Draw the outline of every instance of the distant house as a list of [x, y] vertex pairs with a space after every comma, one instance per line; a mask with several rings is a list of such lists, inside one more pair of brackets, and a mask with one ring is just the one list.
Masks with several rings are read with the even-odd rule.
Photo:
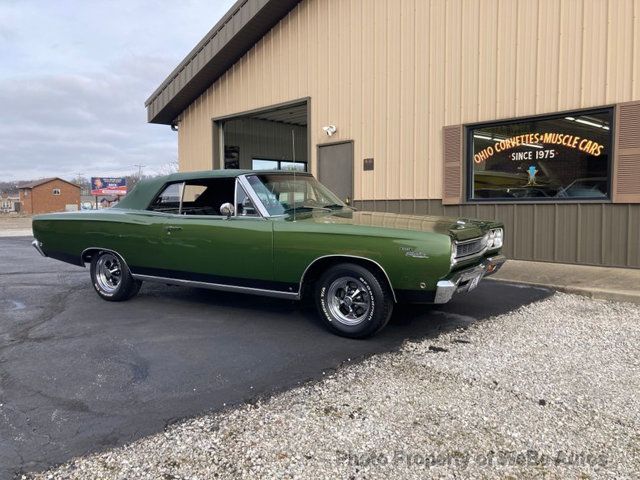
[[80, 187], [77, 185], [57, 177], [52, 177], [18, 185], [19, 193], [19, 197], [22, 207], [22, 212], [28, 214], [35, 214], [76, 210], [80, 210]]
[[10, 195], [6, 192], [3, 192], [0, 196], [0, 212], [5, 213], [17, 212], [20, 211], [20, 207], [19, 196], [15, 195]]

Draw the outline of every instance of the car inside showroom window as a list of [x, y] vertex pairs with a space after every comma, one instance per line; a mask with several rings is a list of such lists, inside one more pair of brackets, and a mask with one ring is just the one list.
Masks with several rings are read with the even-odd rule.
[[596, 111], [566, 113], [559, 115], [529, 118], [469, 127], [469, 146], [468, 150], [469, 178], [469, 200], [504, 200], [509, 201], [526, 200], [601, 200], [610, 198], [610, 162], [612, 138], [612, 109], [601, 109]]

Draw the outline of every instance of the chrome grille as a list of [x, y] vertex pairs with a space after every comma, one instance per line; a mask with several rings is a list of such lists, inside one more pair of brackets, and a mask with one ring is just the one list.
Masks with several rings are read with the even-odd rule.
[[455, 252], [454, 259], [458, 260], [467, 257], [480, 253], [485, 249], [487, 242], [486, 236], [462, 242], [456, 242], [455, 247]]

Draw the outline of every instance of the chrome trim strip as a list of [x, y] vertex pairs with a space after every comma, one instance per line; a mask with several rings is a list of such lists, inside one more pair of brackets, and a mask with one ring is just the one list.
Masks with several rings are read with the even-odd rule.
[[[459, 293], [465, 293], [468, 289], [468, 285], [459, 287], [460, 283], [471, 280], [476, 276], [480, 274], [482, 275], [481, 279], [497, 272], [506, 261], [506, 257], [500, 254], [490, 257], [488, 257], [480, 264], [455, 273], [452, 278], [438, 281], [434, 299], [434, 303], [439, 304], [446, 303], [450, 301], [454, 294]], [[487, 274], [487, 271], [490, 266], [494, 267], [492, 271]]]
[[[452, 259], [452, 267], [459, 263], [478, 258], [485, 255], [489, 251], [495, 250], [497, 251], [502, 248], [502, 244], [498, 247], [489, 247], [489, 245], [485, 245], [483, 249], [476, 253], [461, 257], [456, 258], [455, 255]], [[485, 235], [467, 240], [461, 241], [453, 241], [453, 244], [456, 248], [457, 253], [457, 245], [464, 245], [475, 242], [480, 240], [486, 236], [486, 233]], [[490, 228], [489, 231], [492, 231], [500, 229], [503, 230], [504, 235], [504, 229], [500, 227]]]
[[180, 194], [179, 206], [178, 215], [182, 215], [183, 198], [184, 196], [186, 182], [184, 181], [180, 184], [179, 188]]
[[442, 280], [437, 282], [437, 286], [436, 293], [434, 299], [434, 304], [441, 304], [449, 302], [453, 296], [457, 288], [457, 284], [456, 284], [449, 280]]
[[40, 242], [36, 239], [34, 239], [31, 244], [38, 252], [41, 256], [46, 257], [46, 255], [43, 251], [41, 247], [42, 247], [42, 243]]
[[394, 288], [388, 275], [384, 268], [377, 262], [369, 258], [354, 255], [342, 254], [332, 254], [318, 257], [311, 262], [305, 269], [300, 280], [299, 285], [299, 292], [302, 292], [302, 286], [307, 272], [313, 264], [322, 259], [332, 257], [353, 258], [372, 262], [373, 263], [380, 268], [384, 275], [392, 292], [394, 303], [397, 303], [397, 300]]
[[236, 177], [237, 180], [244, 189], [247, 194], [254, 204], [260, 214], [264, 218], [269, 218], [270, 214], [248, 181], [246, 177], [247, 173]]
[[187, 286], [230, 292], [246, 293], [277, 298], [299, 300], [299, 292], [286, 292], [248, 287], [230, 285], [188, 280], [165, 277], [136, 274], [132, 274], [133, 278], [138, 280]]

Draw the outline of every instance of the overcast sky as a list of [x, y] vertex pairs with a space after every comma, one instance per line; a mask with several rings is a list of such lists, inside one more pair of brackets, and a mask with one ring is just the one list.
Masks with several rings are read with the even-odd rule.
[[154, 173], [177, 158], [177, 135], [169, 126], [147, 124], [144, 101], [229, 8], [234, 0], [122, 0], [100, 1], [0, 0], [0, 180], [24, 180], [52, 176], [71, 178], [81, 173], [85, 176], [112, 176], [129, 174], [138, 169], [133, 164], [144, 164], [146, 173]]

